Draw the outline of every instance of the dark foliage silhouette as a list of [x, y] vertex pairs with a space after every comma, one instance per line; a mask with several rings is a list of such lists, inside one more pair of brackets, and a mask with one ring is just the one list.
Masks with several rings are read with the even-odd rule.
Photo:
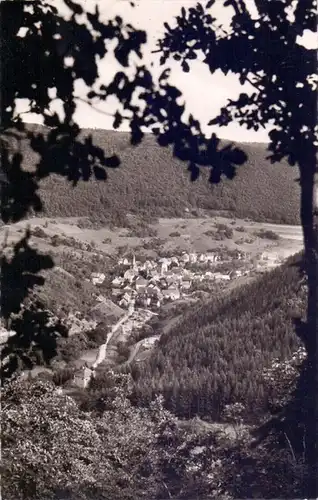
[[[51, 357], [56, 351], [56, 339], [60, 336], [66, 336], [66, 330], [58, 320], [50, 324], [51, 314], [45, 310], [40, 301], [30, 301], [25, 305], [25, 300], [36, 286], [44, 285], [44, 278], [38, 274], [41, 270], [52, 268], [54, 264], [50, 256], [40, 254], [30, 247], [29, 242], [31, 236], [28, 228], [25, 236], [13, 246], [13, 256], [3, 254], [1, 258], [1, 277], [2, 281], [1, 296], [1, 314], [7, 328], [15, 332], [14, 336], [10, 338], [1, 352], [2, 359], [1, 368], [1, 374], [3, 378], [9, 378], [17, 369], [24, 365], [30, 368], [36, 363], [49, 362]], [[39, 352], [43, 353], [40, 357]]]
[[[1, 128], [1, 167], [2, 171], [1, 210], [2, 220], [6, 223], [13, 223], [33, 212], [40, 212], [44, 207], [38, 192], [39, 182], [52, 174], [56, 174], [76, 186], [79, 180], [88, 181], [93, 177], [101, 181], [107, 180], [107, 168], [118, 168], [121, 159], [115, 154], [109, 154], [93, 143], [92, 134], [80, 139], [80, 129], [72, 118], [77, 107], [74, 95], [74, 81], [81, 78], [89, 87], [93, 87], [98, 77], [97, 60], [107, 54], [109, 42], [116, 42], [114, 54], [118, 62], [124, 67], [128, 67], [130, 54], [135, 53], [142, 58], [142, 46], [146, 40], [146, 33], [135, 29], [118, 16], [106, 23], [101, 21], [97, 6], [94, 14], [86, 13], [79, 4], [66, 0], [65, 4], [71, 12], [69, 19], [64, 19], [54, 6], [38, 2], [30, 4], [3, 2], [1, 6], [2, 31], [1, 36], [1, 67], [5, 69], [2, 75]], [[199, 173], [199, 166], [211, 166], [210, 182], [219, 182], [222, 174], [233, 179], [235, 166], [243, 164], [247, 156], [237, 148], [230, 145], [220, 147], [218, 139], [214, 136], [208, 141], [200, 130], [200, 124], [191, 117], [188, 124], [180, 120], [185, 107], [176, 103], [176, 97], [182, 94], [168, 82], [169, 71], [163, 71], [157, 86], [153, 80], [151, 73], [145, 66], [137, 66], [135, 76], [130, 80], [122, 71], [116, 74], [112, 83], [106, 87], [102, 85], [98, 91], [89, 91], [87, 98], [92, 103], [94, 98], [105, 99], [111, 95], [115, 95], [126, 111], [130, 112], [131, 144], [138, 144], [143, 138], [142, 126], [160, 126], [152, 129], [160, 146], [173, 145], [174, 154], [188, 164], [191, 180], [195, 180]], [[9, 327], [11, 314], [16, 314], [15, 305], [5, 297], [11, 288], [17, 290], [21, 282], [21, 257], [11, 260], [3, 260], [2, 285], [2, 302], [6, 304], [2, 314], [5, 326]], [[29, 99], [29, 112], [36, 112], [42, 116], [45, 129], [41, 130], [25, 127], [21, 116], [16, 114], [16, 99]], [[22, 143], [26, 139], [38, 157], [37, 165], [23, 165]], [[18, 337], [24, 346], [32, 344], [31, 325], [38, 338], [43, 329], [43, 324], [36, 325], [28, 316], [27, 324], [29, 329], [27, 344], [22, 342], [24, 328], [20, 322], [20, 333]], [[38, 273], [49, 264], [33, 249], [30, 261], [30, 273]], [[55, 87], [55, 96], [62, 101], [64, 117], [50, 111], [51, 98], [48, 90]], [[147, 105], [143, 112], [132, 104], [133, 93], [137, 87], [142, 89], [139, 96]], [[114, 119], [114, 128], [118, 127], [124, 118], [117, 110]], [[23, 283], [23, 299], [30, 288], [30, 284]], [[15, 343], [11, 341], [3, 353], [14, 347]], [[162, 109], [168, 110], [168, 119], [163, 116]], [[21, 28], [25, 30], [25, 36], [19, 36]], [[79, 21], [79, 15], [84, 15], [85, 22]], [[39, 283], [41, 278], [31, 278]]]

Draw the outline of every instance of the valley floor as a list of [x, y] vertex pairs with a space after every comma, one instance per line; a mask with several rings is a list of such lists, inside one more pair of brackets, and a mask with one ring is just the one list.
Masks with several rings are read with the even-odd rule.
[[[120, 249], [124, 247], [133, 252], [154, 259], [167, 253], [179, 255], [183, 252], [212, 252], [218, 249], [236, 250], [247, 253], [255, 271], [263, 272], [278, 265], [290, 256], [300, 251], [303, 246], [302, 226], [296, 226], [254, 222], [249, 220], [238, 219], [232, 220], [222, 216], [196, 218], [160, 218], [156, 223], [145, 225], [145, 235], [148, 231], [151, 236], [137, 235], [127, 228], [112, 228], [108, 227], [86, 228], [81, 224], [84, 218], [35, 218], [0, 228], [0, 242], [7, 234], [9, 244], [18, 240], [29, 224], [33, 235], [30, 244], [42, 252], [51, 252], [57, 256], [65, 252], [71, 252], [75, 258], [83, 257], [91, 262], [96, 262], [96, 271], [103, 272], [96, 258], [102, 256], [112, 259], [115, 267]], [[125, 342], [131, 333], [134, 321], [129, 323], [129, 318], [135, 311], [131, 311], [113, 323], [112, 332], [98, 348], [89, 349], [82, 353], [81, 361], [89, 366], [103, 364], [107, 356], [111, 356], [112, 350], [106, 346], [114, 344], [115, 333], [124, 322], [126, 327], [121, 329], [120, 340]], [[131, 348], [126, 363], [131, 363], [141, 351], [141, 359], [145, 350], [151, 349], [159, 337], [157, 333], [139, 341]], [[226, 291], [232, 290], [251, 281], [256, 276], [244, 275], [226, 284]], [[148, 322], [149, 316], [134, 322], [141, 327]], [[62, 239], [53, 246], [53, 241], [57, 236]], [[226, 229], [229, 235], [224, 236]]]

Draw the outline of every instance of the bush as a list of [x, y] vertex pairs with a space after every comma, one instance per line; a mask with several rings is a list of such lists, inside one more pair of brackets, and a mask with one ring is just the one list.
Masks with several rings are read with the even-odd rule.
[[130, 349], [129, 345], [125, 342], [120, 341], [119, 343], [118, 341], [117, 348], [118, 355], [121, 359], [121, 362], [123, 362], [127, 361], [128, 358], [130, 353]]
[[58, 351], [60, 359], [61, 359], [67, 362], [73, 361], [78, 359], [82, 353], [84, 351], [89, 348], [89, 342], [87, 337], [83, 332], [78, 334], [74, 335], [65, 339], [60, 339], [58, 343]]
[[57, 370], [54, 374], [53, 376], [53, 380], [54, 384], [58, 386], [62, 386], [68, 381], [73, 379], [76, 370], [74, 368], [66, 367], [67, 368]]
[[158, 251], [165, 243], [165, 240], [160, 238], [152, 238], [152, 239], [147, 242], [148, 241], [143, 241], [143, 246], [141, 247], [145, 250], [154, 250]]
[[218, 231], [224, 231], [228, 229], [228, 226], [226, 224], [220, 223], [215, 223], [215, 227], [217, 230]]
[[232, 238], [234, 233], [232, 228], [227, 227], [225, 231], [224, 232], [224, 233], [226, 237], [226, 238], [230, 239]]
[[55, 236], [51, 237], [51, 244], [54, 248], [55, 247], [59, 246], [60, 242], [60, 239], [58, 235], [53, 235]]
[[258, 232], [254, 234], [257, 236], [263, 239], [278, 240], [280, 239], [279, 235], [273, 231], [269, 230], [261, 230]]
[[175, 231], [176, 232], [171, 232], [169, 235], [169, 237], [180, 237], [181, 235], [179, 232]]
[[214, 238], [218, 240], [220, 240], [229, 239], [233, 237], [234, 232], [232, 228], [225, 224], [217, 223], [216, 222], [215, 226], [217, 230], [215, 234], [214, 232]]
[[212, 230], [208, 230], [203, 233], [204, 235], [209, 237], [214, 238], [215, 234], [216, 234], [215, 231]]
[[104, 244], [110, 244], [112, 243], [112, 239], [109, 237], [105, 238], [102, 242]]
[[97, 327], [85, 333], [92, 347], [99, 346], [105, 342], [107, 335], [107, 329], [108, 328], [103, 325], [98, 325]]
[[40, 238], [48, 238], [48, 236], [42, 228], [38, 226], [36, 226], [32, 231], [33, 236]]

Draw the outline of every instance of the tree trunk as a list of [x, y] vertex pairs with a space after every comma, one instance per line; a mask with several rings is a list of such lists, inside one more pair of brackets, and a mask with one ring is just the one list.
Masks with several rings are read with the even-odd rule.
[[306, 484], [306, 498], [318, 498], [318, 450], [317, 446], [318, 428], [318, 370], [317, 357], [318, 323], [317, 319], [318, 313], [318, 174], [316, 168], [315, 153], [310, 166], [306, 161], [306, 165], [300, 165], [301, 205], [301, 221], [303, 229], [305, 253], [305, 263], [308, 282], [307, 321], [305, 327], [304, 338], [307, 355], [306, 394], [304, 399], [305, 421], [305, 457], [308, 468], [309, 477], [305, 480]]

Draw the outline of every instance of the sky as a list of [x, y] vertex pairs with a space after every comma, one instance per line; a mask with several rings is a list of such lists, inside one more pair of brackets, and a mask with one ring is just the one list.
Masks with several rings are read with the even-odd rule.
[[[170, 82], [182, 91], [187, 114], [192, 113], [200, 122], [205, 133], [216, 132], [219, 137], [237, 141], [250, 142], [268, 142], [268, 130], [261, 129], [257, 132], [245, 129], [236, 123], [232, 123], [226, 127], [219, 128], [206, 125], [208, 121], [219, 113], [220, 108], [226, 104], [227, 99], [237, 97], [240, 92], [252, 93], [256, 90], [247, 84], [243, 87], [236, 76], [232, 74], [224, 75], [219, 71], [211, 75], [207, 67], [199, 61], [194, 61], [191, 65], [191, 70], [186, 75], [175, 61], [169, 62], [171, 69]], [[163, 22], [173, 23], [173, 17], [180, 13], [182, 5], [186, 8], [196, 4], [198, 0], [137, 0], [132, 8], [128, 0], [80, 0], [86, 11], [93, 11], [96, 4], [98, 4], [102, 19], [106, 21], [116, 15], [120, 15], [124, 21], [132, 24], [135, 28], [145, 30], [147, 34], [147, 42], [143, 50], [143, 60], [131, 59], [131, 66], [126, 72], [133, 71], [135, 64], [144, 64], [152, 68], [153, 74], [159, 74], [163, 69], [159, 64], [160, 55], [151, 53], [156, 47], [156, 40], [164, 32]], [[94, 103], [94, 109], [88, 105], [78, 101], [74, 119], [80, 127], [107, 129], [112, 129], [112, 115], [118, 107], [118, 103], [115, 99], [104, 103]], [[111, 55], [107, 54], [103, 60], [99, 62], [100, 83], [109, 82], [117, 71], [123, 69]], [[211, 12], [225, 28], [230, 21], [232, 9], [223, 7], [223, 0], [217, 0]], [[85, 98], [88, 90], [82, 81], [77, 81], [75, 88], [75, 95]], [[37, 123], [42, 123], [42, 117], [29, 113], [22, 116], [26, 122]], [[69, 13], [62, 0], [50, 0], [66, 17]], [[27, 103], [24, 99], [18, 102], [18, 112], [27, 111]], [[61, 106], [56, 100], [51, 108], [60, 114]], [[252, 13], [253, 11], [253, 0], [246, 0]], [[124, 125], [118, 130], [129, 130], [128, 125]]]

